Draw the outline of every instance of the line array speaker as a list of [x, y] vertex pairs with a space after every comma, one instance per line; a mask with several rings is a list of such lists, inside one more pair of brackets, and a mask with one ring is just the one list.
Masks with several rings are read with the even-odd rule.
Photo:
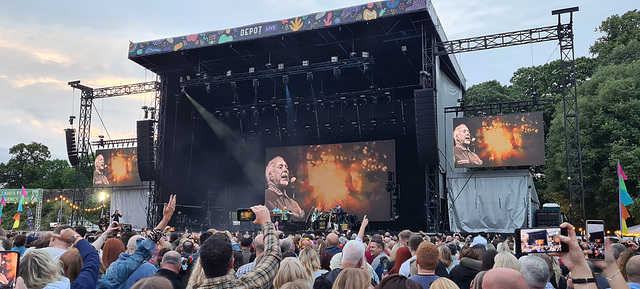
[[78, 165], [79, 161], [76, 143], [75, 137], [75, 133], [76, 133], [75, 129], [69, 128], [65, 130], [66, 141], [68, 157], [70, 164], [74, 167]]
[[423, 89], [414, 91], [416, 127], [416, 136], [419, 165], [425, 165], [430, 166], [438, 164], [437, 124], [437, 107], [435, 93], [434, 89]]
[[154, 124], [153, 120], [142, 120], [137, 122], [137, 147], [138, 169], [141, 181], [153, 181], [156, 179], [155, 162], [154, 132]]

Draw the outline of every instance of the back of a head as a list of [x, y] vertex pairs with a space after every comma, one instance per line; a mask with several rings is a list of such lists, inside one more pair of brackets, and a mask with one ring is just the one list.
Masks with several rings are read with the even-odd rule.
[[10, 251], [12, 249], [11, 244], [8, 239], [4, 237], [0, 237], [0, 248], [1, 248], [5, 251]]
[[331, 234], [328, 234], [326, 239], [327, 241], [327, 246], [330, 247], [334, 247], [339, 245], [339, 239], [338, 235], [334, 233], [329, 233]]
[[309, 283], [312, 277], [307, 271], [300, 261], [294, 257], [290, 257], [288, 258], [284, 258], [280, 263], [280, 267], [273, 281], [273, 288], [279, 288], [286, 283], [297, 280], [303, 280]]
[[424, 242], [420, 244], [416, 253], [416, 258], [417, 258], [416, 262], [420, 269], [427, 270], [434, 270], [438, 264], [439, 258], [439, 253], [438, 249], [436, 245], [430, 242]]
[[483, 279], [485, 275], [488, 271], [481, 271], [479, 272], [478, 272], [472, 281], [472, 282], [470, 285], [475, 289], [482, 289], [483, 287]]
[[256, 254], [258, 254], [263, 253], [265, 249], [264, 242], [264, 235], [262, 234], [258, 234], [253, 240], [253, 244], [255, 248]]
[[411, 237], [410, 235], [409, 241], [408, 243], [411, 250], [416, 252], [420, 244], [421, 243], [423, 242], [423, 238], [421, 236], [417, 235], [412, 235]]
[[405, 276], [397, 274], [390, 275], [383, 279], [381, 281], [374, 289], [395, 289], [399, 288], [408, 289], [423, 289], [421, 284], [409, 279]]
[[619, 243], [615, 243], [611, 245], [611, 248], [613, 253], [613, 257], [617, 260], [619, 259], [621, 253], [625, 252], [627, 251], [627, 247], [626, 249], [625, 245]]
[[166, 265], [172, 268], [179, 268], [181, 264], [182, 260], [181, 254], [175, 251], [167, 251], [162, 257], [161, 266], [163, 269]]
[[27, 236], [23, 234], [18, 234], [18, 235], [14, 237], [13, 244], [14, 242], [14, 247], [18, 247], [25, 246], [27, 241]]
[[479, 255], [476, 249], [472, 247], [466, 247], [466, 246], [462, 248], [460, 252], [460, 257], [463, 258], [468, 257], [466, 258], [471, 258], [477, 260], [481, 260], [481, 255]]
[[339, 273], [333, 284], [332, 289], [358, 289], [367, 288], [371, 283], [371, 277], [368, 270], [357, 268], [346, 268]]
[[528, 255], [520, 258], [519, 262], [521, 266], [521, 270], [520, 271], [524, 277], [529, 288], [544, 288], [550, 279], [551, 273], [547, 264], [543, 259], [537, 256]]
[[69, 278], [71, 283], [73, 283], [80, 273], [83, 265], [83, 260], [77, 248], [73, 248], [62, 254], [59, 260], [62, 262], [62, 265], [65, 276]]
[[636, 283], [640, 283], [640, 255], [637, 255], [632, 257], [627, 261], [626, 266], [626, 271], [628, 282]]
[[482, 270], [488, 270], [493, 268], [495, 263], [495, 256], [499, 253], [495, 250], [487, 250], [483, 257], [482, 264]]
[[482, 289], [528, 289], [527, 283], [523, 275], [519, 272], [515, 270], [508, 268], [495, 268], [490, 270], [484, 275], [482, 283]]
[[63, 230], [68, 228], [72, 228], [72, 226], [68, 225], [59, 225], [61, 226], [57, 226], [54, 230], [53, 233], [56, 235], [60, 235], [60, 234]]
[[307, 270], [307, 272], [311, 274], [315, 271], [320, 269], [320, 260], [318, 256], [318, 253], [313, 248], [309, 246], [301, 251], [299, 255], [299, 259], [300, 261]]
[[226, 235], [218, 233], [213, 235], [207, 239], [200, 249], [200, 261], [205, 274], [208, 278], [212, 278], [226, 275], [230, 267], [233, 251], [231, 243]]
[[327, 270], [329, 271], [331, 270], [330, 266], [332, 257], [333, 257], [333, 254], [329, 252], [324, 252], [319, 256], [321, 269]]
[[190, 241], [185, 241], [182, 245], [182, 252], [185, 254], [193, 254], [194, 252], [194, 244]]
[[204, 242], [214, 233], [207, 231], [206, 231], [201, 234], [198, 241], [200, 245], [204, 244]]
[[151, 276], [153, 277], [149, 277], [138, 280], [131, 288], [132, 289], [173, 289], [173, 285], [172, 284], [167, 278], [163, 277], [155, 276]]
[[402, 230], [398, 235], [399, 239], [406, 241], [410, 240], [408, 239], [414, 234], [409, 230]]
[[85, 237], [87, 233], [87, 230], [85, 226], [81, 225], [78, 225], [74, 227], [74, 231], [76, 231], [80, 236]]
[[513, 269], [519, 272], [521, 268], [520, 264], [515, 256], [509, 252], [499, 252], [494, 258], [494, 264], [493, 268], [509, 268]]
[[125, 247], [119, 239], [113, 238], [109, 238], [105, 243], [103, 247], [102, 262], [107, 269], [110, 265], [112, 263], [119, 258], [119, 255], [125, 251]]
[[58, 281], [63, 278], [62, 266], [59, 265], [58, 262], [51, 257], [48, 252], [40, 250], [28, 250], [20, 260], [20, 263], [18, 275], [22, 277], [27, 288], [44, 288], [47, 284]]
[[250, 247], [253, 241], [253, 238], [249, 235], [244, 235], [242, 239], [240, 241], [240, 245], [243, 247]]
[[171, 243], [175, 241], [180, 238], [180, 234], [177, 232], [172, 232], [170, 235], [170, 241]]
[[353, 240], [346, 243], [343, 249], [342, 254], [343, 252], [342, 259], [342, 267], [345, 268], [354, 267], [358, 267], [360, 261], [364, 258], [365, 250], [363, 242]]
[[497, 244], [497, 248], [496, 246], [498, 252], [511, 252], [511, 251], [507, 243], [505, 242], [501, 242]]
[[285, 238], [285, 239], [280, 240], [280, 244], [281, 252], [284, 253], [288, 251], [292, 251], [290, 250], [294, 247], [293, 240], [289, 238]]
[[125, 247], [127, 247], [130, 239], [134, 236], [136, 235], [136, 233], [132, 231], [128, 231], [130, 232], [122, 232], [120, 238], [121, 241]]
[[[442, 277], [437, 279], [430, 285], [429, 289], [459, 289], [455, 282], [445, 277]], [[480, 288], [475, 286], [474, 286], [474, 288]]]
[[139, 235], [135, 235], [128, 239], [126, 248], [128, 253], [131, 254], [133, 254], [137, 249], [137, 241], [138, 239], [142, 239], [143, 237]]

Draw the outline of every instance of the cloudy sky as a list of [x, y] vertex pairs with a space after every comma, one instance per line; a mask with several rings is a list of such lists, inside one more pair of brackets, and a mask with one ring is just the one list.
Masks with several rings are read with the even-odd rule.
[[[80, 92], [69, 88], [67, 81], [81, 80], [83, 84], [94, 88], [153, 80], [155, 76], [127, 58], [128, 43], [236, 27], [254, 23], [276, 20], [365, 3], [361, 0], [303, 0], [171, 1], [61, 1], [1, 1], [0, 6], [0, 142], [0, 162], [9, 161], [9, 147], [19, 143], [40, 142], [48, 146], [54, 158], [67, 159], [63, 129], [69, 127], [69, 115], [78, 115]], [[534, 1], [492, 0], [432, 0], [449, 40], [556, 24], [557, 20], [549, 11], [579, 5], [581, 11], [575, 14], [576, 57], [588, 55], [588, 47], [601, 35], [595, 30], [601, 21], [613, 14], [622, 14], [637, 7], [632, 0], [586, 1], [565, 1], [543, 0]], [[543, 64], [559, 57], [556, 42], [462, 54], [457, 57], [467, 80], [467, 86], [494, 79], [506, 84], [514, 71], [520, 67]], [[141, 106], [151, 104], [154, 95], [148, 94], [96, 100], [91, 133], [94, 141], [100, 133], [111, 139], [135, 137], [135, 121], [142, 118]], [[100, 122], [97, 113], [101, 114], [105, 127]]]

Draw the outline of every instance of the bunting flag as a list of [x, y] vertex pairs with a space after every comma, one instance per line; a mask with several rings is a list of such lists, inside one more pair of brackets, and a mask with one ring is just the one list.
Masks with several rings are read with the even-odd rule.
[[19, 200], [18, 208], [17, 212], [22, 212], [23, 208], [22, 210], [22, 204], [24, 200], [23, 196], [21, 194]]
[[619, 209], [620, 226], [622, 234], [628, 234], [628, 229], [626, 223], [626, 219], [630, 217], [630, 215], [625, 207], [634, 203], [628, 192], [624, 181], [628, 179], [621, 167], [620, 163], [618, 161], [617, 168], [619, 183]]
[[12, 218], [15, 220], [14, 224], [12, 228], [17, 228], [19, 227], [20, 219], [20, 212], [17, 212], [15, 216]]
[[5, 198], [5, 194], [3, 189], [2, 191], [2, 197], [0, 202], [2, 206], [6, 206]]
[[24, 197], [28, 197], [27, 193], [23, 185], [22, 188], [22, 194]]

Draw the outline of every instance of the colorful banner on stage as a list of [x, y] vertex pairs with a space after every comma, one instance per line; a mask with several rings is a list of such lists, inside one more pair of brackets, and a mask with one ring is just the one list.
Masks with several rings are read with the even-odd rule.
[[390, 217], [390, 194], [387, 190], [388, 172], [395, 172], [396, 166], [395, 141], [379, 141], [290, 147], [268, 148], [266, 152], [267, 169], [265, 174], [269, 186], [265, 193], [265, 203], [270, 210], [281, 209], [286, 205], [288, 210], [293, 212], [294, 220], [301, 220], [295, 214], [303, 211], [302, 218], [306, 217], [313, 208], [317, 208], [321, 211], [327, 211], [340, 205], [345, 212], [351, 215], [357, 215], [360, 220], [366, 214], [371, 221], [388, 221]]
[[454, 167], [459, 168], [484, 167], [517, 166], [545, 165], [544, 133], [542, 112], [490, 116], [484, 117], [460, 118], [453, 119], [454, 153]]
[[236, 41], [253, 39], [283, 34], [293, 32], [303, 31], [363, 21], [373, 20], [379, 18], [409, 13], [427, 8], [427, 0], [388, 0], [386, 1], [373, 2], [356, 6], [322, 12], [276, 21], [229, 29], [189, 35], [136, 43], [130, 42], [129, 49], [129, 58], [133, 58], [150, 55], [211, 46]]
[[4, 189], [4, 198], [5, 202], [9, 204], [18, 203], [21, 195], [24, 199], [24, 204], [31, 203], [38, 203], [42, 195], [42, 189], [24, 189], [25, 196], [23, 193], [23, 189]]

